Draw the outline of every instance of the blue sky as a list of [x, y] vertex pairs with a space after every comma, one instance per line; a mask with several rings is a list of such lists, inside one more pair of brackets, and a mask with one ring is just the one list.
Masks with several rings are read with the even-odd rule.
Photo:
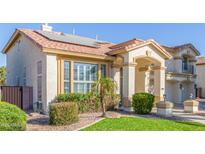
[[[72, 33], [72, 29], [74, 28], [77, 35], [85, 36], [89, 37], [94, 38], [98, 35], [98, 39], [117, 43], [120, 42], [135, 38], [137, 38], [145, 40], [150, 38], [154, 39], [159, 43], [164, 45], [173, 46], [182, 44], [187, 43], [192, 43], [201, 53], [201, 55], [205, 55], [205, 24], [148, 24], [150, 23], [142, 24], [137, 23], [133, 24], [128, 24], [50, 24], [53, 28], [54, 31], [60, 31], [66, 33]], [[0, 24], [0, 51], [2, 49], [12, 34], [15, 30], [15, 28], [23, 28], [40, 29], [41, 24], [27, 24], [21, 23], [23, 24]], [[0, 66], [6, 65], [6, 56], [0, 53]]]

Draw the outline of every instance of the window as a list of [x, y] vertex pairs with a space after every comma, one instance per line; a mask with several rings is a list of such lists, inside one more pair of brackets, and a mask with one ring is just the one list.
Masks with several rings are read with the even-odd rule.
[[95, 64], [78, 63], [74, 63], [74, 92], [79, 93], [86, 93], [90, 91], [93, 83], [94, 83], [95, 80], [97, 80], [97, 65]]
[[37, 74], [41, 74], [42, 72], [42, 61], [38, 61], [37, 64]]
[[42, 101], [42, 76], [38, 76], [37, 79], [37, 97], [38, 101]]
[[102, 77], [106, 77], [107, 73], [106, 75], [106, 64], [101, 64], [101, 75]]
[[188, 70], [188, 58], [186, 57], [184, 57], [183, 60], [182, 64], [183, 62], [183, 70], [186, 70], [184, 71]]
[[66, 61], [64, 61], [64, 93], [69, 93], [70, 91], [70, 62]]
[[37, 99], [38, 101], [42, 101], [42, 61], [38, 61], [37, 64]]

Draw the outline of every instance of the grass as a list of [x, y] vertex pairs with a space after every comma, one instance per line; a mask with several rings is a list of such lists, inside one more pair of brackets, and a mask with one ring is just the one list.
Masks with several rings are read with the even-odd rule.
[[152, 118], [132, 117], [120, 117], [122, 118], [112, 119], [105, 119], [97, 123], [86, 128], [82, 129], [82, 131], [204, 131], [205, 129], [205, 125], [199, 123], [193, 122], [182, 122], [170, 120], [156, 119]]

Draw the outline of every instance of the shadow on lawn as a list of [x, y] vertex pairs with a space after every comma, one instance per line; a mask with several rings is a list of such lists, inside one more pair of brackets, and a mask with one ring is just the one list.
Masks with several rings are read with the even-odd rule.
[[205, 128], [205, 125], [204, 124], [196, 123], [198, 122], [185, 121], [174, 121], [177, 123], [184, 124], [197, 127], [201, 127]]

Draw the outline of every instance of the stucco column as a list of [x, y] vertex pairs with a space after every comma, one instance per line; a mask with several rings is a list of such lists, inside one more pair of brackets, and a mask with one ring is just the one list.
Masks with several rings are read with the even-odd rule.
[[121, 88], [120, 81], [120, 67], [113, 67], [112, 70], [112, 74], [113, 78], [117, 84], [117, 86], [116, 93], [119, 94], [120, 94], [120, 86]]
[[174, 70], [172, 70], [177, 72], [180, 73], [182, 72], [182, 57], [174, 57], [174, 62], [175, 60], [174, 66]]
[[128, 65], [124, 65], [123, 68], [123, 106], [126, 107], [131, 107], [131, 104], [132, 96], [135, 92], [135, 66], [134, 64], [130, 64]]
[[149, 68], [145, 67], [141, 67], [139, 68], [135, 67], [137, 68], [136, 71], [136, 78], [135, 85], [136, 87], [135, 92], [148, 92], [149, 86], [149, 77], [150, 75]]
[[155, 98], [155, 102], [161, 101], [163, 100], [163, 96], [165, 92], [165, 68], [161, 67], [160, 67], [156, 69], [155, 68], [154, 77], [154, 90]]

